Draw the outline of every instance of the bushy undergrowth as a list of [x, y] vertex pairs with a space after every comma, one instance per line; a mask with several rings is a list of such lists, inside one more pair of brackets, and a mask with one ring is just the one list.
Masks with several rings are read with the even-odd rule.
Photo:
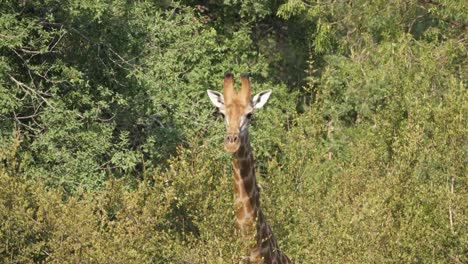
[[[321, 103], [313, 104], [308, 112], [295, 119], [296, 125], [284, 135], [280, 150], [269, 161], [259, 166], [259, 183], [262, 189], [262, 205], [281, 246], [296, 263], [373, 263], [377, 262], [430, 263], [466, 262], [466, 210], [467, 184], [463, 165], [464, 149], [465, 117], [460, 107], [466, 99], [466, 92], [459, 82], [448, 82], [443, 98], [420, 86], [396, 91], [388, 96], [403, 97], [416, 90], [423, 92], [417, 101], [399, 101], [398, 111], [408, 113], [399, 120], [388, 113], [395, 111], [391, 104], [376, 114], [378, 122], [362, 121], [346, 129], [336, 130], [323, 117]], [[127, 191], [123, 181], [114, 179], [108, 180], [102, 190], [95, 192], [80, 190], [71, 197], [59, 189], [50, 189], [40, 183], [27, 182], [20, 175], [21, 166], [15, 156], [15, 140], [11, 143], [12, 149], [3, 149], [2, 157], [8, 165], [0, 172], [2, 262], [13, 263], [27, 263], [32, 261], [102, 263], [230, 263], [238, 260], [244, 252], [234, 229], [233, 197], [230, 158], [215, 141], [200, 137], [190, 143], [191, 148], [180, 148], [176, 157], [169, 161], [169, 169], [144, 176], [144, 180], [132, 191]], [[400, 124], [396, 129], [392, 122], [396, 119]], [[253, 139], [254, 146], [260, 143]]]

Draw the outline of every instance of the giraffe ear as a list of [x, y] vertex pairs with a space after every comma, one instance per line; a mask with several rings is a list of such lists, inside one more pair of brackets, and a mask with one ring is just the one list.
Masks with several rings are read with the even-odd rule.
[[262, 107], [268, 100], [272, 92], [272, 90], [271, 89], [260, 92], [253, 97], [252, 102], [253, 107], [257, 109]]
[[208, 95], [212, 103], [212, 104], [218, 108], [220, 108], [224, 106], [224, 99], [222, 94], [216, 91], [211, 90], [207, 90]]

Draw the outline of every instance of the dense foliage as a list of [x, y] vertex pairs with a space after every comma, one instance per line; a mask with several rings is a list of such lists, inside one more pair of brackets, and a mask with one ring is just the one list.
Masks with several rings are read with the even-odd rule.
[[220, 90], [223, 71], [251, 72], [254, 92], [272, 88], [274, 94], [265, 108], [256, 113], [250, 131], [256, 157], [263, 209], [282, 249], [297, 263], [466, 263], [468, 239], [466, 156], [467, 92], [467, 39], [468, 11], [465, 1], [448, 0], [370, 1], [278, 1], [238, 0], [210, 1], [33, 0], [23, 1], [5, 0], [0, 3], [0, 258], [2, 263], [57, 262], [98, 263], [233, 263], [246, 253], [234, 231], [233, 195], [230, 157], [221, 147], [225, 128], [208, 100], [206, 89]]

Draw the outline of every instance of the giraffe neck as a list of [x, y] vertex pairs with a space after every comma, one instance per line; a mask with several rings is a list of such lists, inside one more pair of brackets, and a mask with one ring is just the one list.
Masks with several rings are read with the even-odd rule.
[[234, 154], [233, 165], [235, 201], [236, 226], [240, 231], [245, 241], [249, 244], [250, 250], [249, 261], [256, 262], [263, 259], [267, 263], [289, 263], [289, 259], [279, 249], [275, 238], [260, 208], [260, 195], [256, 180], [255, 171], [255, 162], [253, 156], [252, 150], [250, 145], [248, 133], [240, 136], [241, 144], [238, 151]]
[[243, 235], [248, 235], [248, 233], [253, 231], [252, 226], [255, 222], [260, 209], [259, 190], [256, 180], [253, 154], [251, 150], [248, 134], [246, 133], [240, 137], [241, 143], [238, 151], [234, 155], [233, 163], [234, 185], [234, 190], [236, 197], [236, 214], [237, 226]]

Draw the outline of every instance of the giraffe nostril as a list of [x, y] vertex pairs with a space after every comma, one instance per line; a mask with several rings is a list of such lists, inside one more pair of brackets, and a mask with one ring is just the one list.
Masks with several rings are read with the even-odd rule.
[[226, 135], [225, 139], [226, 143], [233, 144], [237, 143], [239, 140], [238, 135], [234, 134], [228, 134], [230, 135]]

